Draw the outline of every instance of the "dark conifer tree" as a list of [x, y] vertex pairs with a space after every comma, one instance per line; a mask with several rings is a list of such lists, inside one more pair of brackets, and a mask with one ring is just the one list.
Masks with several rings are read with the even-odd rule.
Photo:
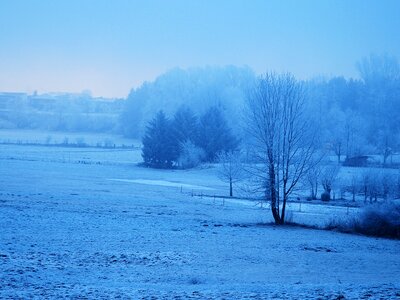
[[143, 146], [142, 151], [142, 155], [145, 165], [156, 168], [172, 168], [179, 155], [179, 151], [176, 147], [175, 137], [172, 133], [172, 127], [171, 122], [165, 115], [163, 111], [160, 111], [147, 125], [145, 134], [142, 140]]
[[173, 133], [177, 142], [181, 144], [185, 142], [190, 141], [194, 142], [197, 138], [198, 132], [198, 120], [196, 116], [190, 108], [186, 106], [181, 106], [176, 112], [172, 121]]
[[217, 106], [210, 107], [201, 117], [199, 124], [199, 132], [196, 144], [204, 150], [206, 155], [205, 160], [212, 162], [216, 159], [218, 154], [222, 152], [233, 151], [238, 147], [239, 142], [237, 138], [233, 135], [232, 131], [229, 127], [221, 111]]

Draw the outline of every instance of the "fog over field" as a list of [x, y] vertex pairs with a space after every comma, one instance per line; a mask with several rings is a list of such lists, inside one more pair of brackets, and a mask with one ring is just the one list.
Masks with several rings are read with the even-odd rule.
[[310, 0], [226, 1], [84, 1], [5, 1], [0, 2], [0, 216], [0, 299], [330, 299], [399, 299], [400, 293], [400, 75], [398, 29], [400, 25], [400, 3], [396, 1], [331, 0], [318, 2]]

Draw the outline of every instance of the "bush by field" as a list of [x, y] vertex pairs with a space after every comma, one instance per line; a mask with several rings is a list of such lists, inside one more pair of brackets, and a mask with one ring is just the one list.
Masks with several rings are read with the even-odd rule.
[[392, 238], [396, 239], [400, 239], [400, 204], [396, 204], [392, 202], [382, 203], [366, 206], [357, 217], [344, 221], [331, 221], [326, 227], [326, 229], [337, 230], [341, 232], [362, 234], [363, 235]]

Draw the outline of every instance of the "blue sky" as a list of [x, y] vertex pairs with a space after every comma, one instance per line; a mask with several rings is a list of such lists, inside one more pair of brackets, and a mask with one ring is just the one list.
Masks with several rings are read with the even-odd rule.
[[400, 1], [379, 0], [294, 0], [290, 1], [224, 0], [139, 1], [129, 0], [0, 0], [0, 91], [58, 91], [79, 92], [88, 88], [95, 96], [125, 97], [131, 89], [171, 68], [213, 65], [248, 65], [258, 73], [270, 70], [293, 72], [299, 78], [340, 75], [351, 77], [357, 76], [355, 62], [372, 53], [385, 53], [399, 57], [400, 49]]

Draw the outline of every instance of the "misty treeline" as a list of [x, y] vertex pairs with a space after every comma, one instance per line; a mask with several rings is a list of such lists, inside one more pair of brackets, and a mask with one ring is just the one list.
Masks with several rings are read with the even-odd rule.
[[[343, 77], [335, 77], [330, 79], [318, 78], [301, 82], [304, 88], [307, 113], [319, 130], [319, 147], [328, 149], [337, 156], [339, 163], [347, 157], [378, 154], [384, 164], [390, 162], [391, 155], [399, 150], [400, 124], [399, 112], [400, 108], [400, 69], [398, 61], [394, 57], [372, 55], [356, 63], [361, 79], [347, 79]], [[211, 107], [219, 107], [237, 139], [244, 141], [249, 137], [243, 130], [246, 121], [243, 117], [243, 112], [246, 108], [248, 96], [258, 78], [250, 69], [230, 66], [222, 68], [210, 68], [182, 70], [175, 69], [159, 77], [153, 82], [144, 84], [139, 88], [132, 90], [126, 102], [124, 111], [121, 116], [121, 128], [124, 134], [131, 137], [142, 138], [146, 125], [161, 108], [168, 117], [172, 117], [176, 110], [182, 105], [189, 107], [195, 114], [201, 115]]]
[[120, 99], [95, 98], [91, 96], [90, 92], [86, 91], [79, 94], [63, 93], [40, 94], [36, 93], [30, 95], [23, 93], [14, 93], [0, 92], [0, 128], [7, 129], [34, 129], [51, 131], [74, 132], [101, 132], [120, 133], [119, 117], [123, 110], [124, 105], [124, 101]]
[[219, 106], [226, 117], [230, 127], [236, 132], [240, 129], [238, 122], [241, 118], [241, 109], [244, 103], [247, 91], [256, 77], [250, 68], [245, 67], [241, 68], [232, 66], [222, 67], [193, 68], [186, 70], [178, 69], [174, 69], [160, 76], [153, 82], [146, 82], [140, 87], [131, 91], [127, 99], [124, 112], [121, 118], [122, 127], [125, 135], [137, 138], [141, 138], [144, 132], [145, 127], [148, 121], [161, 109], [169, 116], [172, 116], [181, 105], [185, 105], [199, 115], [203, 114], [209, 107], [215, 106]]
[[350, 79], [346, 80], [341, 77], [334, 78], [328, 81], [318, 80], [306, 82], [308, 90], [309, 104], [313, 112], [318, 115], [318, 125], [321, 130], [322, 141], [326, 143], [336, 155], [339, 163], [344, 155], [348, 157], [370, 154], [381, 154], [381, 163], [386, 164], [391, 155], [399, 150], [400, 134], [400, 118], [399, 114], [400, 108], [400, 69], [398, 61], [393, 57], [372, 55], [356, 64], [360, 76], [359, 80]]

